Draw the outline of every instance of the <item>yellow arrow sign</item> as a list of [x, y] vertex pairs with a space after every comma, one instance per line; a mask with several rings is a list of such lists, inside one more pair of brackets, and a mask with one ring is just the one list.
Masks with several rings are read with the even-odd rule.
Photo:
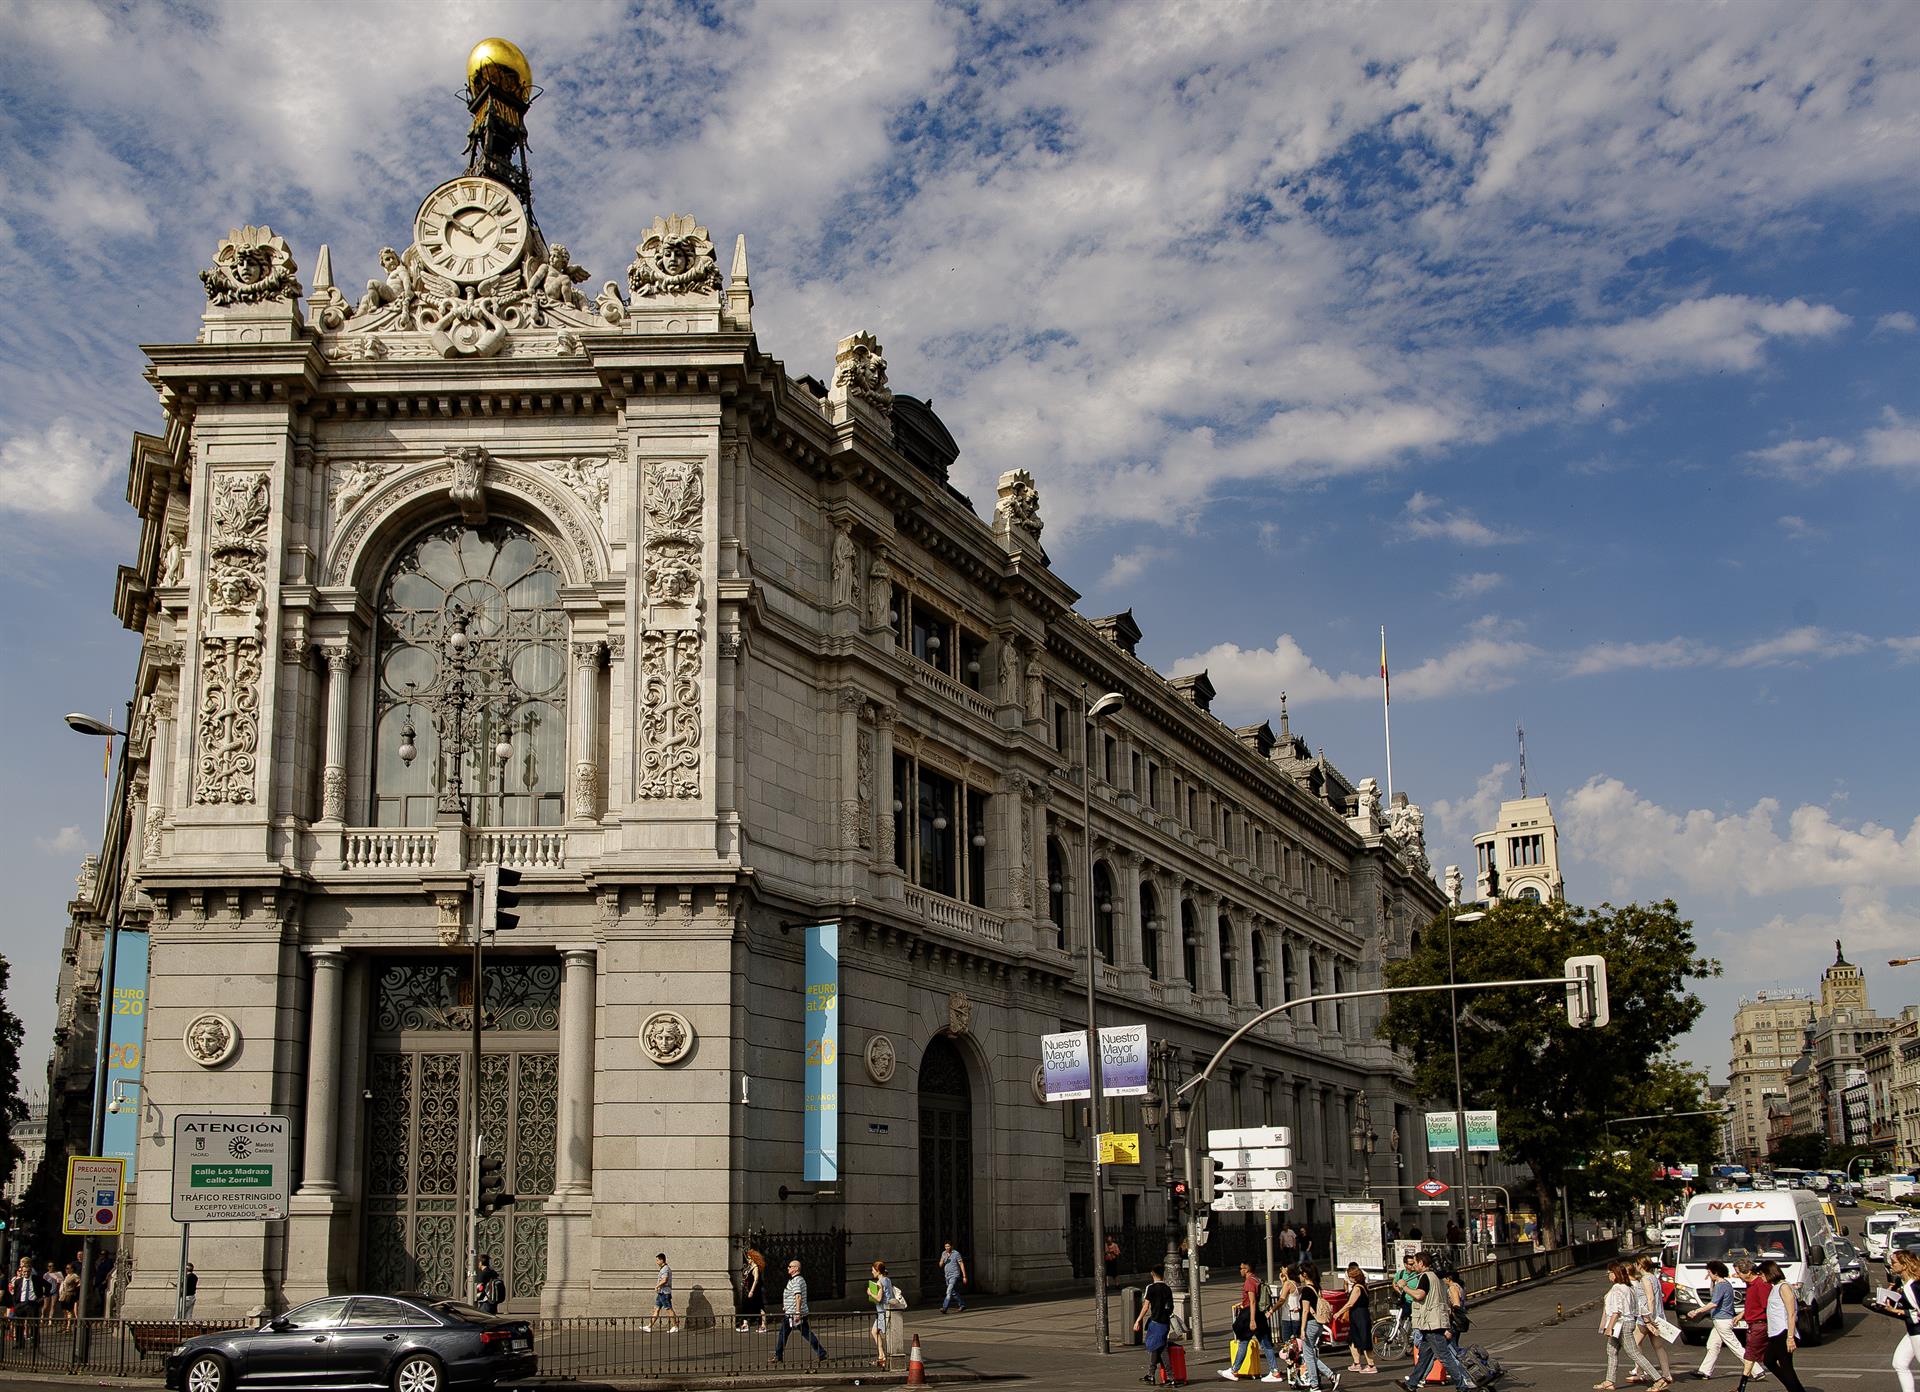
[[1099, 1137], [1099, 1155], [1101, 1165], [1138, 1165], [1140, 1161], [1140, 1142], [1138, 1133], [1101, 1133]]

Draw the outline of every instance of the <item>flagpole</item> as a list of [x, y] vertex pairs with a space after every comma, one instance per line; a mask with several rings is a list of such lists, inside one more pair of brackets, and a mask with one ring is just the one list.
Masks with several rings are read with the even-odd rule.
[[1385, 735], [1387, 785], [1387, 804], [1391, 808], [1393, 795], [1393, 779], [1391, 747], [1390, 697], [1385, 628], [1383, 624], [1380, 631], [1381, 641], [1381, 655], [1380, 672], [1382, 683], [1383, 709], [1383, 720]]

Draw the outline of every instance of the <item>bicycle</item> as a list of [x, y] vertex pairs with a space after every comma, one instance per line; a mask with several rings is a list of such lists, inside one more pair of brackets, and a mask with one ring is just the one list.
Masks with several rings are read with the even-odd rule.
[[1374, 1347], [1376, 1360], [1397, 1360], [1405, 1357], [1412, 1351], [1411, 1322], [1400, 1312], [1396, 1312], [1394, 1319], [1385, 1329], [1374, 1335]]

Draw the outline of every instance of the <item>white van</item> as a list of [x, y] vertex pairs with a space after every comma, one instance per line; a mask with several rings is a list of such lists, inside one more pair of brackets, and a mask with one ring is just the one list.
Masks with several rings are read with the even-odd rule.
[[1911, 1220], [1913, 1215], [1903, 1210], [1887, 1210], [1870, 1213], [1865, 1220], [1865, 1246], [1870, 1259], [1885, 1261], [1888, 1252], [1887, 1237], [1894, 1229]]
[[1681, 1228], [1684, 1220], [1681, 1216], [1676, 1215], [1665, 1218], [1661, 1223], [1659, 1235], [1662, 1244], [1677, 1242], [1679, 1237]]
[[1839, 1329], [1842, 1317], [1841, 1278], [1830, 1251], [1834, 1233], [1816, 1195], [1804, 1189], [1742, 1194], [1704, 1194], [1691, 1199], [1683, 1219], [1675, 1275], [1676, 1286], [1704, 1304], [1711, 1299], [1711, 1282], [1704, 1263], [1715, 1258], [1731, 1267], [1737, 1258], [1778, 1262], [1798, 1293], [1800, 1342], [1813, 1346], [1823, 1340], [1825, 1329]]

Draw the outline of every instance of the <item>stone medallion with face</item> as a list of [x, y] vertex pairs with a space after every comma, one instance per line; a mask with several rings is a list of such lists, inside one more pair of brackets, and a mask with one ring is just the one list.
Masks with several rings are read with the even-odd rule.
[[183, 1046], [190, 1059], [202, 1067], [211, 1068], [223, 1063], [233, 1055], [239, 1042], [237, 1027], [230, 1018], [215, 1012], [204, 1012], [189, 1022], [183, 1035]]

